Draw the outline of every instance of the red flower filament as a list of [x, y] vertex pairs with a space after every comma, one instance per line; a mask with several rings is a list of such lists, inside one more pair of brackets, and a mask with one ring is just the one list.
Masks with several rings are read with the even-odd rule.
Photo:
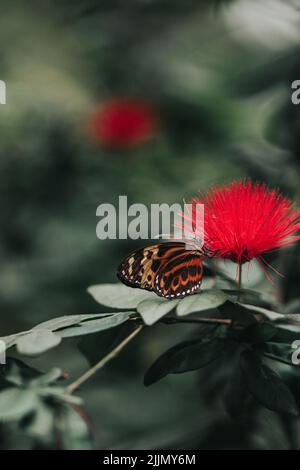
[[[245, 180], [231, 183], [222, 187], [216, 187], [192, 201], [195, 204], [204, 204], [204, 248], [214, 256], [224, 259], [228, 259], [240, 264], [244, 263], [256, 258], [261, 265], [264, 260], [261, 254], [278, 250], [282, 247], [287, 246], [300, 239], [300, 235], [296, 233], [300, 230], [300, 209], [293, 210], [292, 201], [281, 195], [279, 191], [268, 189], [265, 185]], [[189, 222], [193, 222], [196, 216], [194, 206], [194, 212]]]

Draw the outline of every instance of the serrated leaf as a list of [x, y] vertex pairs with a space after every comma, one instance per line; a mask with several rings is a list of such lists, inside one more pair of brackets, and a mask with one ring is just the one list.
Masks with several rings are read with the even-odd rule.
[[105, 317], [87, 321], [81, 323], [76, 326], [71, 327], [57, 331], [56, 334], [62, 338], [69, 337], [80, 336], [106, 330], [117, 326], [127, 321], [130, 317], [133, 312], [119, 312]]
[[87, 289], [89, 294], [99, 303], [112, 308], [128, 309], [136, 308], [138, 304], [144, 300], [148, 299], [152, 300], [157, 298], [156, 293], [136, 288], [132, 288], [120, 283], [115, 283], [113, 284], [103, 284], [95, 285], [91, 286]]
[[176, 310], [178, 316], [184, 316], [193, 313], [207, 310], [216, 308], [225, 303], [228, 297], [223, 291], [219, 290], [211, 290], [207, 291], [203, 291], [198, 294], [188, 296], [182, 299], [179, 303]]
[[6, 389], [0, 393], [0, 421], [4, 422], [9, 421], [15, 421], [19, 420], [33, 411], [37, 403], [37, 398], [33, 391], [14, 387]]
[[41, 354], [50, 349], [56, 346], [61, 342], [61, 338], [49, 330], [35, 330], [28, 334], [17, 339], [16, 345], [18, 352], [23, 355], [34, 356]]
[[251, 350], [246, 350], [241, 355], [241, 368], [248, 390], [259, 403], [269, 409], [278, 412], [287, 413], [293, 415], [298, 415], [298, 409], [294, 397], [289, 389], [276, 372], [263, 363], [258, 354]]
[[171, 348], [158, 358], [145, 374], [144, 383], [147, 386], [152, 384], [171, 373], [177, 374], [199, 369], [199, 368], [203, 367], [218, 358], [225, 349], [226, 343], [219, 339], [212, 339], [214, 340], [204, 342], [199, 340], [196, 340], [183, 342]]
[[138, 304], [137, 309], [138, 312], [141, 316], [145, 324], [149, 326], [153, 324], [168, 313], [175, 308], [179, 301], [180, 300], [169, 300], [159, 298], [152, 300], [145, 300]]

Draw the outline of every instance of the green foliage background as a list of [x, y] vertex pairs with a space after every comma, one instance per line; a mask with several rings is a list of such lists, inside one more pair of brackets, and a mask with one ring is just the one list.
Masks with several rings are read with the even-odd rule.
[[[2, 0], [0, 22], [0, 78], [7, 83], [7, 104], [0, 107], [0, 211], [1, 215], [0, 248], [1, 265], [0, 276], [1, 336], [28, 329], [38, 323], [61, 315], [99, 312], [99, 307], [86, 292], [88, 285], [115, 281], [116, 268], [121, 258], [138, 245], [133, 241], [99, 241], [96, 237], [96, 208], [102, 202], [117, 203], [119, 194], [127, 194], [130, 203], [180, 202], [215, 184], [246, 176], [277, 186], [299, 203], [300, 108], [291, 103], [291, 82], [300, 78], [299, 56], [300, 50], [300, 3], [296, 1], [237, 0], [233, 1], [161, 0], [45, 0]], [[299, 420], [289, 421], [273, 412], [260, 408], [250, 416], [244, 415], [234, 422], [226, 412], [219, 395], [226, 364], [213, 372], [208, 367], [203, 371], [168, 377], [150, 388], [143, 388], [143, 374], [157, 356], [193, 330], [192, 325], [157, 325], [145, 332], [113, 363], [91, 380], [82, 390], [86, 411], [93, 423], [93, 447], [98, 448], [206, 448], [265, 448], [300, 448]], [[91, 142], [86, 133], [86, 120], [97, 104], [110, 96], [144, 97], [155, 105], [161, 120], [159, 132], [150, 142], [130, 151], [111, 151]], [[89, 336], [79, 351], [76, 338], [68, 340], [46, 355], [27, 361], [35, 368], [45, 370], [58, 366], [74, 378], [88, 367], [87, 357], [100, 358], [124, 332], [123, 327], [109, 332]], [[299, 247], [284, 252], [277, 261], [286, 276], [276, 284], [281, 298], [287, 305], [299, 305]], [[12, 426], [1, 431], [1, 448], [56, 448], [45, 431], [42, 443]], [[73, 442], [65, 447], [81, 446]]]

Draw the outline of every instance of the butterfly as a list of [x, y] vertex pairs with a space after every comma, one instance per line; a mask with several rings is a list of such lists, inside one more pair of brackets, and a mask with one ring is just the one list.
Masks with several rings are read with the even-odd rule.
[[149, 246], [139, 249], [131, 254], [123, 260], [118, 269], [117, 276], [123, 283], [129, 286], [153, 291], [159, 296], [169, 299], [177, 299], [193, 293], [200, 287], [203, 275], [203, 260], [205, 256], [204, 252], [200, 249], [187, 249], [186, 243], [180, 242], [168, 242]]

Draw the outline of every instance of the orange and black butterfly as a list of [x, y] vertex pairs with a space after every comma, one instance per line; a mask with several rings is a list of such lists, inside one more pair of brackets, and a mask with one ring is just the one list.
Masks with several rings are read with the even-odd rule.
[[199, 249], [187, 249], [186, 243], [182, 242], [166, 242], [142, 248], [134, 252], [123, 260], [118, 269], [117, 276], [123, 283], [129, 286], [153, 291], [158, 295], [169, 299], [182, 298], [195, 292], [201, 285], [203, 274], [203, 266], [204, 252]]

